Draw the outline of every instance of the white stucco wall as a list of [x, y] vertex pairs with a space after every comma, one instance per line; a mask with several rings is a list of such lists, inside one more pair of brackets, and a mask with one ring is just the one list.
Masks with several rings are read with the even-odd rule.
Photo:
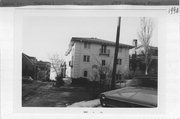
[[[83, 77], [83, 74], [85, 70], [88, 71], [88, 77], [86, 78], [91, 78], [92, 72], [92, 66], [95, 65], [100, 65], [98, 64], [102, 62], [102, 60], [106, 60], [106, 65], [109, 65], [112, 70], [113, 65], [114, 53], [115, 47], [113, 46], [107, 46], [107, 49], [110, 49], [110, 56], [99, 55], [100, 50], [101, 46], [100, 44], [91, 44], [91, 45], [90, 49], [88, 49], [84, 48], [84, 43], [80, 42], [76, 42], [73, 47], [72, 52], [71, 51], [73, 58], [73, 67], [71, 69], [71, 76], [72, 78], [76, 78]], [[129, 69], [129, 49], [125, 48], [120, 49], [123, 51], [119, 52], [118, 53], [118, 58], [122, 59], [122, 61], [121, 65], [117, 65], [117, 71], [121, 70], [121, 73], [127, 73]], [[90, 57], [90, 62], [84, 62], [83, 59], [84, 55], [89, 55]]]

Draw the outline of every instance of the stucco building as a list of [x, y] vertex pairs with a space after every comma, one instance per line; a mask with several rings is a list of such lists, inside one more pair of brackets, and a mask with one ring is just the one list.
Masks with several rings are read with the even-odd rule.
[[[94, 75], [95, 70], [99, 72], [101, 68], [102, 70], [103, 68], [102, 73], [107, 71], [108, 68], [109, 73], [112, 74], [113, 63], [114, 59], [115, 43], [115, 42], [104, 40], [96, 38], [86, 38], [76, 37], [72, 37], [71, 41], [70, 42], [68, 51], [66, 52], [66, 56], [69, 56], [70, 58], [69, 64], [71, 72], [71, 74], [70, 74], [72, 78], [81, 78], [79, 77], [87, 78], [90, 80], [94, 80]], [[129, 69], [129, 49], [134, 47], [125, 44], [121, 44], [120, 42], [119, 47], [118, 57], [117, 70], [117, 74], [124, 74], [128, 73]]]

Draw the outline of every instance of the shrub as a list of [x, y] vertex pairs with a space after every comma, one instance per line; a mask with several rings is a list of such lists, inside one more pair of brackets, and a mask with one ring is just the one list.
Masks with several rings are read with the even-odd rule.
[[124, 75], [124, 79], [132, 79], [134, 77], [132, 73], [129, 73]]
[[22, 83], [27, 84], [33, 83], [33, 81], [31, 80], [22, 80]]
[[62, 77], [60, 76], [56, 76], [56, 82], [55, 87], [59, 87], [64, 85], [64, 82]]
[[91, 81], [90, 83], [89, 79], [81, 77], [79, 78], [72, 78], [72, 85], [82, 86], [86, 86], [91, 85]]

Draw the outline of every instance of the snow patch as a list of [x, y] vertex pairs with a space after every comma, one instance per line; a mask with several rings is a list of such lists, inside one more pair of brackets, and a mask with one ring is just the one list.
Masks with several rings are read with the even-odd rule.
[[96, 100], [85, 101], [78, 102], [76, 103], [72, 103], [74, 104], [67, 106], [70, 107], [96, 107], [100, 106], [100, 100], [99, 99], [94, 99]]

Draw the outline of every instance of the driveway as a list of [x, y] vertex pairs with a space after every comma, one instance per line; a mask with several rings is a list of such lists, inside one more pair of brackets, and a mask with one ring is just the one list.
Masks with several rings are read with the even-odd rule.
[[59, 88], [54, 88], [52, 85], [52, 83], [46, 83], [36, 88], [36, 93], [32, 95], [29, 95], [24, 98], [22, 106], [25, 107], [65, 107], [72, 104], [76, 102], [85, 101], [91, 100], [91, 95], [86, 89], [82, 87], [64, 86], [63, 86]]

